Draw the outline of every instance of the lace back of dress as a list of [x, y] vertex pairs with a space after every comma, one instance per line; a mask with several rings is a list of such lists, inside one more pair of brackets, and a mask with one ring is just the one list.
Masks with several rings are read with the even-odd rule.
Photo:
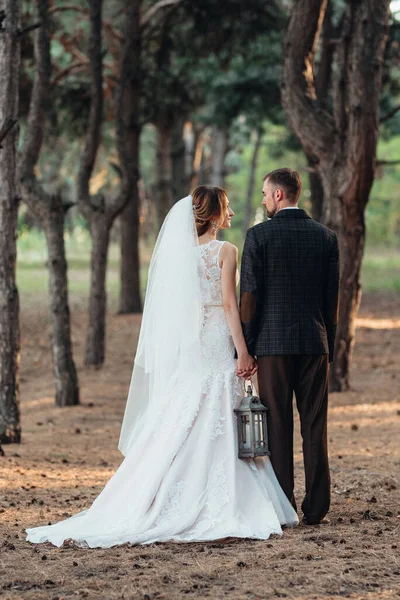
[[199, 246], [200, 256], [201, 282], [203, 300], [203, 304], [207, 306], [211, 305], [218, 306], [222, 305], [221, 273], [221, 269], [219, 265], [219, 257], [220, 251], [224, 242], [216, 240]]

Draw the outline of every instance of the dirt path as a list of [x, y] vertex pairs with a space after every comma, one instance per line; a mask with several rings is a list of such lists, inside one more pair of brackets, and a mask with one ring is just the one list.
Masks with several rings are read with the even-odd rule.
[[[46, 310], [43, 306], [23, 312], [22, 396], [23, 444], [5, 447], [6, 457], [0, 458], [1, 480], [0, 503], [0, 596], [5, 599], [60, 599], [70, 597], [145, 600], [206, 597], [251, 600], [272, 598], [315, 599], [340, 597], [383, 600], [400, 597], [400, 372], [400, 304], [395, 295], [369, 294], [363, 302], [357, 334], [358, 342], [353, 364], [352, 392], [331, 396], [329, 419], [330, 452], [333, 488], [330, 525], [314, 527], [299, 526], [265, 542], [243, 540], [225, 544], [170, 544], [97, 550], [57, 549], [46, 544], [35, 548], [24, 541], [24, 527], [62, 520], [90, 504], [122, 460], [116, 448], [130, 376], [139, 323], [138, 317], [109, 315], [107, 366], [101, 372], [79, 369], [82, 405], [76, 408], [60, 409], [54, 408]], [[85, 327], [85, 313], [80, 303], [73, 306], [73, 329], [75, 353], [78, 364], [82, 364]], [[301, 448], [296, 420], [296, 474], [297, 500], [301, 502], [303, 483]]]

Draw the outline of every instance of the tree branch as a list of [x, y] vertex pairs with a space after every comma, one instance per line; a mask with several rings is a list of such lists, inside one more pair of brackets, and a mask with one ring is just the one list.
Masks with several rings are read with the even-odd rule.
[[383, 123], [387, 121], [397, 114], [398, 111], [400, 111], [400, 105], [398, 105], [390, 111], [385, 115], [380, 118], [380, 123]]
[[88, 15], [90, 13], [87, 9], [77, 5], [69, 4], [65, 4], [63, 5], [55, 5], [49, 8], [48, 13], [50, 15], [52, 15], [58, 12], [73, 11], [79, 12], [82, 14]]
[[[367, 203], [374, 176], [374, 172], [376, 165], [376, 149], [379, 132], [379, 103], [381, 87], [384, 50], [388, 34], [389, 8], [390, 0], [372, 0], [367, 2], [357, 3], [352, 3], [352, 35], [349, 44], [346, 72], [347, 88], [347, 132], [344, 150], [349, 175], [351, 179], [348, 183], [349, 191], [357, 185], [359, 196], [363, 202]], [[344, 202], [352, 202], [354, 196], [350, 193], [344, 196]], [[369, 150], [360, 153], [360, 148]]]
[[123, 35], [114, 27], [109, 22], [105, 21], [103, 21], [103, 28], [115, 38], [118, 42], [122, 43], [123, 41]]
[[118, 210], [120, 202], [126, 204], [131, 197], [139, 176], [137, 159], [140, 128], [140, 105], [141, 35], [142, 21], [140, 17], [140, 10], [141, 0], [131, 0], [127, 13], [125, 33], [124, 37], [125, 41], [121, 58], [120, 69], [117, 92], [116, 120], [117, 124], [117, 143], [121, 173], [122, 189], [121, 198], [116, 200], [112, 209], [114, 212]]
[[328, 2], [324, 18], [322, 32], [322, 43], [321, 56], [315, 78], [315, 87], [318, 100], [321, 107], [326, 108], [332, 73], [333, 58], [336, 45], [331, 41], [334, 34], [334, 27], [332, 21], [332, 1], [328, 0]]
[[21, 36], [40, 27], [42, 23], [38, 22], [33, 24], [32, 24], [23, 28], [22, 29], [18, 28], [17, 33], [18, 36]]
[[89, 61], [80, 61], [71, 64], [66, 68], [59, 71], [52, 81], [53, 86], [57, 85], [63, 79], [73, 73], [82, 71], [86, 71], [89, 69], [90, 65]]
[[74, 207], [77, 206], [77, 203], [71, 200], [62, 200], [62, 209], [63, 209], [65, 216], [69, 210]]
[[6, 118], [0, 130], [0, 149], [2, 149], [2, 145], [1, 144], [2, 142], [17, 122], [17, 119]]
[[348, 73], [349, 52], [354, 35], [356, 7], [351, 3], [347, 3], [342, 20], [341, 35], [340, 43], [338, 47], [336, 75], [334, 79], [333, 92], [333, 111], [336, 128], [339, 133], [339, 137], [343, 148], [345, 145], [348, 121], [348, 92], [349, 82], [348, 77], [353, 75]]
[[298, 0], [294, 5], [284, 42], [283, 53], [283, 69], [281, 87], [282, 102], [290, 125], [295, 134], [300, 138], [306, 154], [313, 157], [318, 162], [322, 157], [330, 154], [334, 137], [334, 130], [333, 121], [329, 114], [318, 107], [314, 79], [314, 60], [317, 43], [319, 38], [327, 5], [327, 0]]
[[396, 160], [379, 160], [378, 158], [377, 162], [377, 166], [391, 165], [395, 165], [400, 164], [400, 159]]
[[161, 9], [169, 7], [178, 5], [182, 0], [159, 0], [155, 5], [150, 8], [141, 20], [141, 27], [146, 27], [149, 22], [156, 13]]
[[27, 122], [27, 129], [21, 155], [20, 167], [22, 178], [27, 176], [31, 179], [34, 175], [34, 168], [39, 158], [43, 137], [45, 116], [49, 101], [49, 96], [51, 69], [50, 46], [48, 30], [48, 0], [37, 0], [36, 7], [37, 17], [42, 26], [35, 31], [35, 41], [34, 45], [35, 63], [36, 67], [33, 87], [31, 97]]
[[[70, 4], [68, 5], [58, 6], [54, 6], [49, 9], [49, 14], [54, 14], [58, 12], [73, 11], [79, 12], [87, 17], [90, 15], [90, 10], [77, 5]], [[106, 29], [110, 33], [119, 41], [123, 41], [123, 38], [120, 32], [108, 21], [102, 21], [102, 27]]]

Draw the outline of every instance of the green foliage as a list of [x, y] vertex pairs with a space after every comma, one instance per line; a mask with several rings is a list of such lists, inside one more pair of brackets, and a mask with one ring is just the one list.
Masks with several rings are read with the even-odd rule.
[[[388, 41], [385, 50], [384, 65], [382, 79], [382, 90], [380, 106], [380, 112], [383, 117], [400, 104], [400, 23], [393, 15], [390, 26]], [[394, 135], [400, 135], [400, 112], [398, 112], [392, 117], [383, 123], [380, 129], [380, 136], [384, 139], [388, 139]]]
[[[400, 164], [379, 167], [366, 211], [367, 247], [400, 248], [400, 170]], [[287, 144], [287, 131], [284, 126], [275, 125], [265, 120], [263, 124], [264, 131], [255, 179], [256, 183], [252, 201], [254, 218], [263, 219], [263, 211], [256, 213], [261, 204], [261, 193], [262, 177], [269, 171], [282, 166], [287, 166], [300, 170], [303, 181], [302, 207], [310, 211], [308, 180], [304, 155], [300, 150], [290, 148]], [[232, 221], [232, 228], [226, 237], [239, 246], [242, 242], [242, 225], [244, 214], [244, 204], [247, 192], [249, 170], [254, 140], [241, 136], [236, 132], [232, 146], [234, 148], [228, 156], [227, 165], [234, 164], [235, 170], [227, 176], [226, 185], [235, 215]], [[378, 155], [381, 160], [400, 159], [400, 135], [387, 141], [381, 140], [378, 147]]]
[[[366, 212], [366, 220], [368, 241], [373, 245], [380, 244], [384, 244], [390, 247], [400, 247], [400, 207], [398, 199], [400, 196], [400, 165], [382, 165], [378, 170]], [[378, 147], [378, 156], [380, 160], [387, 160], [400, 159], [399, 146], [400, 148], [400, 136], [396, 136], [388, 141], [380, 140]]]
[[[237, 0], [198, 0], [183, 0], [178, 6], [157, 12], [146, 31], [142, 54], [142, 124], [156, 122], [160, 117], [173, 119], [182, 115], [204, 125], [218, 124], [230, 128], [230, 150], [227, 156], [227, 188], [236, 214], [232, 230], [226, 235], [240, 246], [242, 239], [242, 224], [256, 127], [262, 122], [264, 131], [256, 175], [256, 183], [252, 201], [255, 217], [260, 204], [261, 177], [268, 171], [284, 164], [301, 169], [305, 186], [302, 201], [304, 207], [309, 208], [306, 163], [298, 142], [288, 130], [283, 119], [279, 94], [281, 45], [291, 1]], [[56, 82], [52, 90], [50, 123], [39, 165], [41, 179], [49, 190], [61, 191], [66, 200], [74, 201], [76, 177], [89, 108], [90, 77], [87, 68], [61, 75], [78, 56], [86, 55], [89, 27], [87, 15], [74, 9], [53, 14], [51, 51]], [[367, 244], [399, 247], [400, 213], [398, 202], [400, 191], [400, 166], [383, 166], [379, 171], [366, 212]], [[113, 88], [119, 60], [118, 43], [105, 27], [103, 43], [106, 81], [106, 100], [102, 142], [96, 165], [96, 187], [111, 192], [116, 191], [120, 180], [111, 165], [116, 162]], [[393, 18], [385, 58], [381, 114], [385, 114], [400, 103], [400, 25]], [[152, 125], [145, 125], [141, 141], [141, 174], [147, 191], [153, 198], [157, 177], [155, 132]], [[32, 49], [32, 34], [23, 37], [23, 72], [21, 78], [21, 130], [23, 135], [27, 103], [30, 95], [35, 68]], [[382, 126], [378, 155], [381, 160], [399, 160], [400, 112]], [[117, 32], [122, 30], [124, 18], [124, 0], [104, 4], [104, 18]], [[25, 235], [33, 222], [22, 208], [19, 219], [20, 251], [24, 253]], [[333, 24], [339, 27], [345, 4], [344, 0], [333, 0]], [[83, 230], [85, 225], [78, 222], [76, 212], [72, 211], [67, 218], [67, 229]], [[31, 2], [23, 2], [23, 26], [33, 21]], [[152, 0], [144, 0], [143, 13], [155, 4]], [[65, 6], [63, 0], [54, 0], [53, 6]], [[83, 11], [89, 7], [86, 0], [82, 5]], [[90, 252], [85, 246], [82, 253]]]
[[[305, 159], [302, 152], [292, 150], [287, 147], [287, 131], [284, 126], [265, 121], [263, 125], [264, 131], [255, 178], [255, 188], [252, 201], [254, 216], [258, 220], [263, 220], [263, 208], [260, 209], [262, 197], [261, 198], [262, 178], [266, 173], [278, 167], [287, 166], [301, 170], [305, 168]], [[236, 214], [232, 222], [232, 229], [230, 233], [233, 243], [237, 242], [239, 246], [242, 238], [242, 226], [244, 215], [244, 202], [247, 194], [248, 176], [253, 148], [253, 143], [250, 139], [244, 146], [240, 156], [240, 167], [236, 172], [229, 175], [226, 180], [226, 184], [232, 207]], [[306, 201], [307, 189], [303, 195]], [[303, 176], [306, 185], [308, 178]]]
[[279, 104], [279, 59], [285, 15], [278, 2], [272, 1], [267, 4], [261, 0], [250, 0], [245, 4], [240, 0], [228, 0], [224, 3], [214, 0], [204, 0], [194, 3], [188, 0], [184, 0], [161, 27], [155, 28], [146, 43], [143, 53], [143, 121], [157, 122], [159, 118], [173, 120], [175, 111], [182, 113], [189, 111], [202, 122], [229, 125], [240, 112], [258, 115], [253, 120], [267, 117], [274, 118], [274, 110], [281, 119]]

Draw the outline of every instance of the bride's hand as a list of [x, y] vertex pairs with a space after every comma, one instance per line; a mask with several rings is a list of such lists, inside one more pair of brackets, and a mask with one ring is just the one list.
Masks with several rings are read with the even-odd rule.
[[236, 369], [236, 375], [243, 378], [248, 378], [252, 376], [257, 372], [258, 366], [256, 360], [250, 355], [247, 353], [243, 355], [239, 355], [237, 362]]

